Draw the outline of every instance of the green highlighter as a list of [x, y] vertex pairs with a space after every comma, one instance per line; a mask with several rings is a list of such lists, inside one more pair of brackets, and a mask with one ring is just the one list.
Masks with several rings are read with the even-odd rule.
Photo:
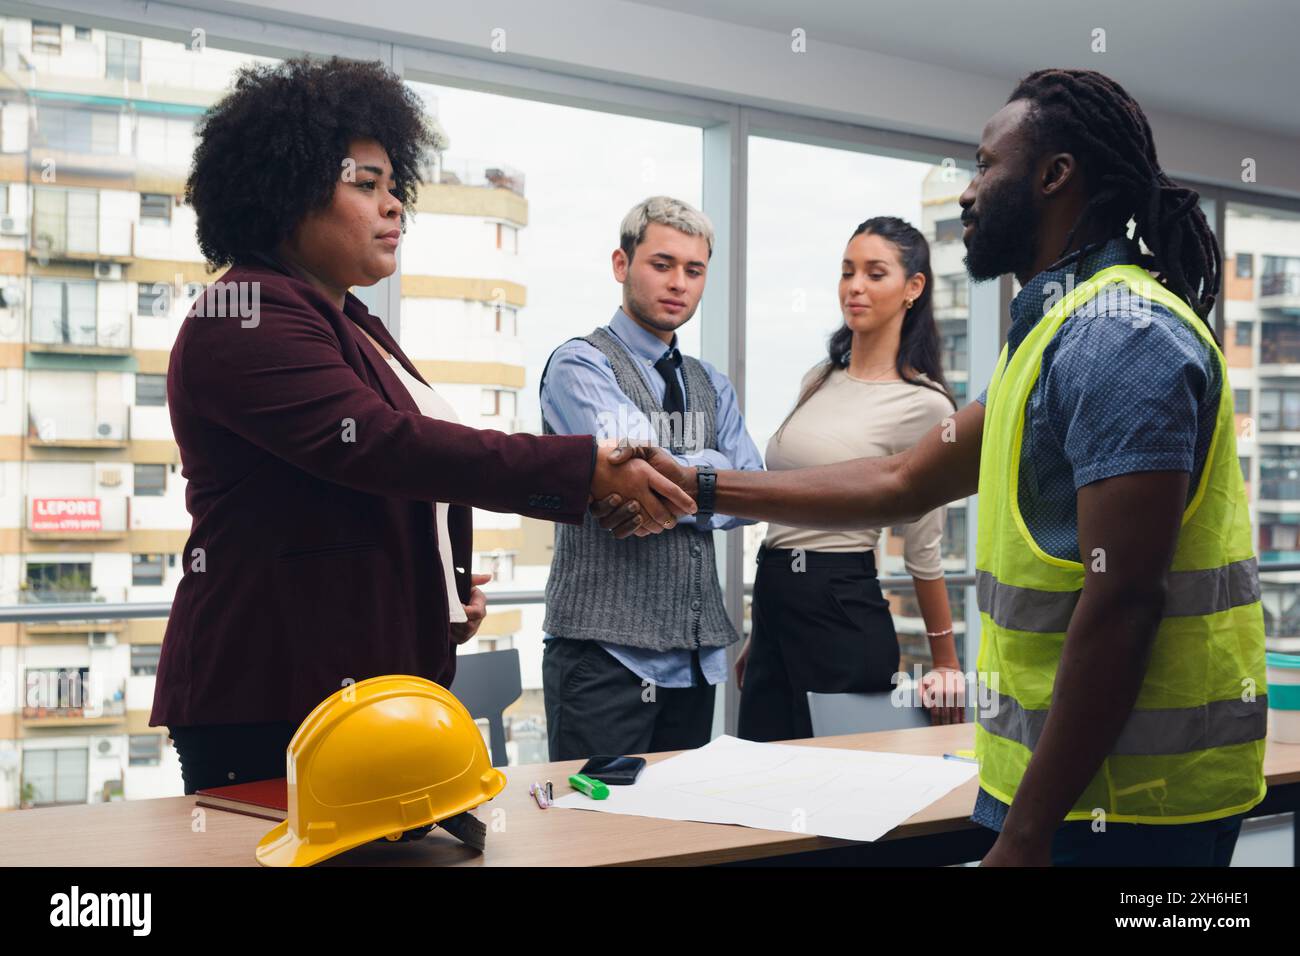
[[609, 794], [608, 786], [603, 782], [582, 774], [573, 774], [568, 779], [570, 785], [590, 798], [596, 800], [602, 800], [607, 798]]

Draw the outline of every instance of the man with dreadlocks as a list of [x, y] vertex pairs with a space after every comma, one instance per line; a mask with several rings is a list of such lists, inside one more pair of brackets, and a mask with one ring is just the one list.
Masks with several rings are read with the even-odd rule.
[[[1221, 253], [1192, 192], [1163, 174], [1144, 112], [1117, 83], [1091, 70], [1041, 70], [1026, 77], [984, 128], [976, 156], [977, 174], [960, 199], [969, 273], [978, 281], [1013, 273], [1020, 283], [1007, 339], [986, 392], [901, 454], [804, 470], [715, 473], [712, 506], [728, 514], [815, 528], [891, 527], [978, 491], [977, 589], [981, 628], [976, 749], [981, 787], [973, 819], [1000, 832], [984, 864], [1228, 865], [1244, 813], [1263, 800], [1266, 711], [1262, 606], [1246, 496], [1237, 456], [1232, 402], [1222, 350], [1207, 321], [1219, 285]], [[697, 495], [695, 472], [650, 449], [624, 452], [645, 458]], [[627, 516], [598, 507], [602, 524], [615, 529]]]

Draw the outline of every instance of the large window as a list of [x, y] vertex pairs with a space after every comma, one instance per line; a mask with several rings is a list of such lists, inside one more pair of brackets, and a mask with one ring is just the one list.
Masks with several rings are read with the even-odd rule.
[[161, 762], [163, 747], [163, 736], [159, 734], [134, 734], [129, 736], [129, 766], [158, 766]]
[[[969, 286], [963, 264], [957, 199], [969, 180], [966, 173], [952, 165], [890, 158], [859, 151], [753, 136], [749, 143], [749, 217], [746, 308], [746, 421], [759, 451], [771, 451], [773, 436], [795, 405], [804, 375], [827, 359], [829, 336], [845, 324], [837, 294], [842, 260], [848, 239], [862, 221], [878, 216], [899, 216], [919, 229], [930, 245], [934, 326], [943, 371], [959, 407], [967, 403], [969, 368]], [[903, 669], [930, 661], [925, 623], [911, 591], [888, 592], [903, 653]], [[966, 569], [966, 520], [964, 500], [946, 507], [941, 559], [945, 573], [960, 573]], [[882, 532], [876, 551], [880, 576], [905, 574], [902, 536], [888, 528]], [[746, 584], [754, 582], [756, 554], [768, 530], [765, 523], [744, 528]], [[958, 587], [949, 589], [958, 652], [963, 652], [965, 591]], [[747, 599], [745, 629], [750, 628]], [[995, 327], [981, 332], [996, 337]]]
[[34, 134], [35, 145], [59, 151], [110, 156], [118, 152], [120, 127], [119, 117], [116, 113], [98, 110], [52, 106], [41, 106], [37, 112]]
[[[794, 403], [801, 375], [826, 355], [826, 339], [842, 321], [835, 294], [841, 250], [858, 221], [893, 214], [917, 224], [931, 244], [937, 346], [948, 385], [962, 407], [988, 382], [988, 344], [999, 340], [987, 285], [972, 289], [963, 270], [958, 196], [967, 176], [930, 146], [904, 153], [897, 138], [838, 126], [804, 138], [804, 122], [740, 107], [512, 70], [410, 49], [395, 57], [451, 145], [427, 159], [428, 177], [401, 248], [401, 274], [390, 289], [358, 290], [399, 333], [403, 348], [468, 426], [539, 432], [538, 375], [560, 343], [608, 322], [621, 298], [609, 264], [622, 214], [647, 195], [667, 194], [716, 209], [736, 200], [744, 207], [716, 224], [731, 246], [708, 280], [732, 309], [703, 308], [680, 333], [683, 350], [715, 361], [743, 334], [744, 399], [749, 430], [761, 451]], [[15, 462], [0, 478], [22, 520], [11, 561], [0, 561], [0, 603], [125, 600], [133, 584], [158, 592], [189, 533], [183, 492], [165, 394], [168, 353], [187, 304], [176, 284], [210, 282], [195, 242], [193, 211], [181, 202], [198, 118], [225, 91], [237, 66], [266, 58], [70, 24], [5, 20], [3, 150], [15, 160], [0, 187], [0, 216], [14, 274], [0, 278], [0, 307], [12, 314], [22, 364], [0, 382], [15, 425]], [[1258, 522], [1257, 550], [1266, 565], [1300, 558], [1294, 515], [1300, 481], [1300, 215], [1229, 201], [1225, 191], [1210, 188], [1207, 208], [1227, 217], [1221, 314], [1239, 432], [1239, 456]], [[460, 650], [519, 649], [525, 696], [507, 712], [512, 762], [546, 759], [546, 728], [539, 690], [543, 607], [494, 602], [478, 639]], [[550, 523], [477, 511], [473, 567], [496, 575], [489, 591], [540, 591], [548, 578], [554, 529]], [[158, 644], [112, 652], [113, 641], [129, 643], [133, 628], [96, 621], [87, 642], [112, 687], [123, 681], [133, 711], [149, 706]], [[25, 755], [23, 775], [44, 803], [87, 790], [86, 752], [44, 746]], [[1300, 607], [1292, 573], [1266, 570], [1264, 598], [1272, 647], [1300, 646]], [[907, 667], [929, 659], [920, 606], [912, 590], [888, 592]], [[963, 501], [945, 508], [941, 556], [946, 576], [972, 572], [966, 542], [975, 522]], [[883, 575], [903, 575], [904, 529], [885, 529], [878, 548]], [[966, 649], [969, 588], [948, 586], [959, 651]], [[746, 583], [764, 527], [752, 526], [729, 536], [743, 554]], [[732, 121], [757, 133], [730, 157], [717, 132]], [[321, 34], [319, 53], [355, 53], [365, 41]], [[39, 508], [97, 514], [80, 526], [51, 525]], [[249, 20], [245, 39], [262, 51], [276, 44], [275, 31]], [[131, 738], [131, 767], [153, 759], [155, 741]], [[743, 308], [730, 300], [742, 264], [746, 277]], [[30, 659], [61, 648], [34, 640], [24, 645]]]
[[[174, 557], [182, 551], [191, 526], [183, 493], [167, 494], [168, 481], [184, 481], [172, 431], [165, 396], [169, 352], [194, 290], [213, 280], [198, 250], [193, 209], [183, 203], [198, 117], [227, 90], [238, 66], [273, 60], [207, 46], [187, 26], [170, 41], [67, 24], [2, 17], [4, 88], [0, 134], [0, 241], [7, 266], [0, 280], [0, 340], [17, 358], [0, 378], [6, 452], [0, 458], [0, 484], [10, 516], [9, 553], [0, 553], [0, 605], [164, 601], [172, 598]], [[152, 701], [163, 620], [130, 625], [108, 613], [89, 620], [17, 624], [22, 653], [0, 657], [0, 686], [41, 678], [31, 715], [24, 710], [0, 738], [24, 737], [38, 745], [22, 754], [23, 801], [37, 805], [83, 801], [120, 773], [104, 757], [115, 753], [131, 769], [159, 765], [161, 737], [131, 734], [128, 759], [125, 712], [147, 711]], [[85, 689], [85, 673], [102, 699], [86, 703], [122, 722], [94, 730], [111, 749], [67, 745], [86, 740], [86, 718], [67, 695], [67, 686]], [[180, 794], [180, 775], [145, 771], [125, 791], [140, 798]], [[0, 789], [0, 811], [12, 806], [17, 780]], [[75, 674], [62, 688], [45, 676]], [[23, 730], [22, 721], [43, 721], [39, 730]]]
[[62, 46], [62, 24], [45, 21], [33, 21], [31, 25], [32, 33], [32, 47], [34, 53], [57, 54], [61, 52]]
[[132, 586], [158, 586], [163, 584], [165, 558], [160, 554], [133, 554], [132, 559]]
[[32, 339], [33, 343], [64, 345], [97, 345], [97, 329], [96, 284], [92, 281], [72, 280], [32, 279]]
[[[1234, 396], [1247, 395], [1237, 401], [1237, 444], [1257, 521], [1257, 550], [1261, 565], [1262, 598], [1270, 650], [1300, 652], [1300, 619], [1296, 612], [1300, 572], [1271, 569], [1270, 565], [1299, 563], [1300, 489], [1300, 409], [1300, 213], [1232, 202], [1225, 209], [1224, 259], [1237, 265], [1226, 272], [1222, 297], [1227, 345], [1225, 349]], [[1258, 480], [1248, 470], [1258, 458]], [[1258, 408], [1256, 419], [1250, 419], [1250, 407]]]
[[68, 255], [92, 256], [100, 251], [99, 220], [100, 193], [96, 190], [78, 189], [36, 188], [34, 192], [33, 249], [41, 257], [60, 257]]
[[151, 676], [156, 674], [161, 652], [161, 644], [132, 644], [131, 649], [130, 660], [131, 676]]
[[[413, 87], [452, 145], [430, 161], [431, 183], [422, 188], [402, 249], [401, 344], [465, 425], [540, 433], [539, 377], [550, 352], [567, 340], [607, 324], [620, 304], [622, 288], [613, 278], [610, 256], [618, 246], [620, 220], [633, 205], [650, 195], [665, 194], [702, 206], [702, 132], [696, 128], [415, 82]], [[479, 637], [461, 652], [516, 647], [521, 655], [525, 696], [509, 713], [512, 760], [545, 758], [545, 738], [540, 676], [543, 607], [534, 604], [511, 608], [495, 606]], [[475, 513], [475, 568], [496, 575], [490, 589], [542, 590], [547, 580], [554, 532], [551, 523], [479, 511]], [[714, 319], [702, 308], [678, 334], [682, 350], [699, 355], [702, 323]], [[725, 274], [709, 280], [726, 283]]]
[[140, 406], [160, 407], [166, 405], [166, 376], [159, 374], [150, 374], [140, 373], [135, 376], [135, 405]]
[[88, 753], [87, 748], [62, 748], [58, 749], [27, 749], [23, 751], [22, 776], [22, 800], [31, 807], [83, 803], [87, 801]]
[[158, 464], [135, 464], [134, 469], [134, 495], [139, 496], [149, 496], [154, 497], [164, 495], [166, 490], [166, 466]]
[[116, 35], [109, 35], [105, 38], [106, 48], [106, 78], [139, 82], [141, 78], [141, 39]]
[[59, 601], [77, 603], [93, 600], [91, 564], [87, 562], [62, 562], [54, 563], [29, 560], [27, 564], [24, 594], [29, 601], [40, 603]]
[[50, 716], [80, 715], [85, 709], [92, 709], [98, 702], [91, 699], [92, 686], [88, 667], [76, 668], [27, 668], [25, 675], [23, 709], [23, 716], [39, 718]]

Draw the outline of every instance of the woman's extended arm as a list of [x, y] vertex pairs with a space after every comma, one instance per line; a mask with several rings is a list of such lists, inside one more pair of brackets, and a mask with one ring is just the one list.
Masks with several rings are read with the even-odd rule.
[[[172, 373], [187, 402], [203, 417], [310, 474], [365, 492], [403, 498], [442, 501], [566, 521], [580, 521], [592, 491], [600, 497], [617, 490], [627, 498], [646, 496], [652, 480], [669, 495], [678, 491], [643, 466], [636, 472], [595, 462], [591, 436], [536, 436], [475, 429], [395, 409], [361, 379], [344, 359], [329, 322], [294, 293], [269, 281], [261, 283], [258, 323], [245, 327], [238, 318], [191, 317], [174, 356]], [[693, 511], [694, 505], [681, 496], [677, 514]]]

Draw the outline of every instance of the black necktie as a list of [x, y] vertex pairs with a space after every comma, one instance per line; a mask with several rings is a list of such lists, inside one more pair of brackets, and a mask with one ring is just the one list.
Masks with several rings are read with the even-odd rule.
[[664, 411], [670, 414], [675, 412], [684, 413], [684, 399], [677, 375], [677, 369], [681, 363], [681, 354], [676, 348], [672, 348], [655, 363], [654, 367], [664, 380], [667, 386], [663, 401]]

